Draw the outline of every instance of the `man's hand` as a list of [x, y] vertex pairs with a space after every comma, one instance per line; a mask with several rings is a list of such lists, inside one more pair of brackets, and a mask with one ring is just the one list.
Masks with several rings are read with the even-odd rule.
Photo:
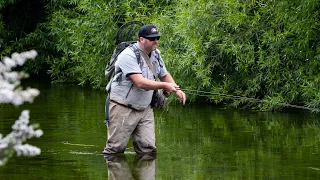
[[180, 99], [181, 100], [183, 105], [185, 105], [186, 97], [185, 93], [181, 90], [180, 89], [176, 91], [176, 94]]
[[171, 93], [172, 92], [176, 92], [176, 94], [180, 99], [181, 100], [183, 105], [185, 105], [186, 97], [185, 93], [181, 90], [179, 86], [174, 83], [167, 83], [165, 88], [167, 92]]
[[181, 89], [180, 88], [178, 85], [177, 85], [173, 83], [166, 82], [165, 87], [164, 89], [168, 92], [170, 93], [172, 92], [176, 92]]

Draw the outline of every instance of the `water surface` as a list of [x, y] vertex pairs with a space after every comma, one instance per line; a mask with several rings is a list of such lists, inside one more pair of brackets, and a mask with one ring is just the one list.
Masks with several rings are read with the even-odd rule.
[[186, 180], [227, 179], [320, 179], [319, 143], [320, 132], [318, 115], [312, 115], [308, 112], [295, 110], [275, 113], [227, 109], [211, 105], [199, 104], [190, 105], [171, 104], [167, 111], [155, 111], [157, 145], [158, 151], [156, 159], [144, 159], [135, 154], [130, 143], [125, 155], [112, 159], [113, 166], [107, 166], [106, 159], [101, 155], [106, 139], [106, 128], [103, 123], [104, 111], [105, 93], [75, 86], [37, 83], [30, 86], [39, 89], [41, 93], [34, 103], [16, 107], [9, 105], [0, 105], [0, 133], [5, 134], [10, 133], [11, 126], [18, 117], [23, 109], [30, 109], [30, 123], [39, 123], [44, 135], [39, 139], [31, 139], [28, 143], [40, 147], [42, 151], [41, 155], [29, 158], [13, 156], [5, 167], [0, 167], [0, 179], [18, 180], [49, 179], [93, 179], [109, 179], [113, 176], [123, 179], [176, 179]]

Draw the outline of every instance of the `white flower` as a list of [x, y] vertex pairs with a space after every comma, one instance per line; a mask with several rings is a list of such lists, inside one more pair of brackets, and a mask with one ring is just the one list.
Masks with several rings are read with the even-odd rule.
[[40, 130], [36, 130], [34, 133], [34, 136], [38, 138], [43, 135], [43, 131], [39, 129]]
[[17, 80], [18, 80], [19, 76], [18, 78], [18, 73], [16, 72], [4, 72], [3, 75], [5, 80], [7, 80], [9, 82], [13, 82]]
[[16, 65], [15, 61], [7, 57], [6, 56], [3, 60], [4, 65], [8, 67], [7, 68], [11, 69], [12, 68], [16, 66]]
[[33, 97], [38, 96], [40, 93], [40, 91], [36, 89], [30, 88], [32, 89], [28, 89], [28, 93]]
[[13, 53], [11, 57], [17, 64], [21, 66], [22, 65], [25, 63], [26, 59], [23, 55], [24, 54], [14, 53]]
[[[12, 72], [12, 68], [16, 67], [18, 65], [23, 65], [27, 59], [34, 58], [37, 56], [37, 52], [34, 50], [21, 53], [13, 53], [12, 58], [6, 57], [0, 63], [0, 103], [10, 103], [16, 105], [20, 105], [25, 102], [32, 102], [34, 98], [40, 94], [39, 90], [31, 88], [24, 90], [17, 88], [20, 84], [20, 79], [23, 78], [23, 73]], [[35, 130], [33, 125], [29, 125], [29, 118], [30, 118], [28, 110], [23, 110], [19, 118], [12, 127], [13, 131], [3, 138], [2, 134], [0, 134], [0, 166], [5, 164], [5, 163], [12, 155], [13, 149], [17, 154], [19, 156], [34, 156], [40, 154], [41, 150], [37, 147], [27, 144], [23, 144], [26, 140], [34, 137], [38, 138], [43, 135], [43, 131], [40, 129]], [[1, 153], [5, 151], [10, 153], [3, 153]]]
[[14, 146], [14, 150], [15, 150], [18, 156], [22, 156], [20, 155], [27, 156], [32, 156], [39, 155], [41, 152], [42, 151], [38, 148], [34, 146], [32, 146], [28, 144], [23, 144], [25, 145], [18, 145]]
[[14, 92], [9, 89], [0, 89], [0, 103], [7, 103], [11, 102], [14, 97]]
[[8, 71], [8, 69], [1, 61], [0, 63], [0, 73], [3, 72]]
[[31, 51], [24, 52], [24, 56], [28, 59], [34, 59], [37, 55], [37, 51], [33, 50], [29, 50]]
[[14, 90], [14, 85], [13, 85], [6, 81], [2, 80], [0, 80], [0, 89], [7, 89], [11, 91]]

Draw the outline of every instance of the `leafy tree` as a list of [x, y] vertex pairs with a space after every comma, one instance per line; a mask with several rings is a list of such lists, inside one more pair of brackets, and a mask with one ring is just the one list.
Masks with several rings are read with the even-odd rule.
[[[37, 0], [38, 12], [41, 12], [41, 17], [33, 17], [34, 21], [26, 21], [29, 28], [20, 29], [15, 26], [7, 26], [20, 19], [3, 14], [1, 26], [5, 36], [0, 39], [3, 44], [0, 54], [3, 56], [16, 49], [37, 48], [40, 55], [36, 63], [27, 63], [25, 68], [35, 74], [48, 73], [54, 82], [73, 83], [103, 89], [106, 83], [103, 76], [104, 68], [112, 53], [115, 46], [115, 37], [117, 29], [124, 23], [133, 20], [139, 20], [145, 23], [153, 23], [157, 25], [163, 35], [160, 42], [160, 49], [170, 71], [182, 88], [188, 92], [188, 99], [192, 101], [200, 101], [204, 100], [217, 103], [225, 103], [238, 107], [268, 110], [282, 109], [278, 102], [288, 103], [315, 108], [319, 108], [320, 99], [318, 95], [319, 89], [319, 4], [316, 0], [301, 1], [293, 0], [268, 1], [264, 0], [250, 1], [228, 0], [219, 1], [215, 0], [203, 1], [179, 0], [169, 1], [165, 0], [155, 1], [140, 0], [136, 1], [122, 0], [118, 1], [112, 0], [107, 1], [99, 0], [94, 1], [86, 0]], [[6, 1], [0, 7], [8, 12], [9, 8], [18, 9], [19, 4], [31, 4], [31, 1]], [[18, 36], [19, 32], [24, 32], [22, 36]], [[249, 97], [247, 98], [231, 98], [233, 97]], [[249, 101], [254, 99], [262, 101]], [[13, 27], [8, 29], [3, 27]]]
[[[319, 9], [317, 1], [302, 2], [298, 1], [240, 1], [236, 0], [226, 1], [203, 1], [182, 1], [176, 5], [175, 13], [164, 20], [170, 28], [172, 40], [166, 40], [173, 44], [169, 44], [168, 51], [172, 52], [175, 63], [173, 71], [180, 75], [187, 72], [188, 81], [190, 89], [201, 88], [214, 94], [209, 98], [217, 102], [228, 102], [228, 99], [222, 98], [219, 94], [239, 95], [264, 100], [268, 102], [283, 102], [318, 107], [318, 82], [313, 78], [318, 77], [317, 65], [318, 53]], [[234, 106], [243, 107], [244, 105], [255, 108], [257, 104], [252, 104], [244, 99], [234, 100]], [[273, 109], [281, 108], [275, 103], [260, 103], [259, 107], [263, 109]]]

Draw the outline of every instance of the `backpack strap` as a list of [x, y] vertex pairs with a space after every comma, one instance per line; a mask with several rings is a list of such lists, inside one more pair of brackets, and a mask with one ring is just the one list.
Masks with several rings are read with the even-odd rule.
[[160, 54], [158, 50], [155, 50], [155, 52], [156, 56], [155, 56], [158, 61], [160, 67], [163, 68], [163, 66], [160, 62]]
[[138, 64], [141, 64], [140, 61], [141, 63], [140, 58], [140, 52], [138, 47], [134, 44], [130, 44], [129, 48], [134, 52], [137, 59]]

